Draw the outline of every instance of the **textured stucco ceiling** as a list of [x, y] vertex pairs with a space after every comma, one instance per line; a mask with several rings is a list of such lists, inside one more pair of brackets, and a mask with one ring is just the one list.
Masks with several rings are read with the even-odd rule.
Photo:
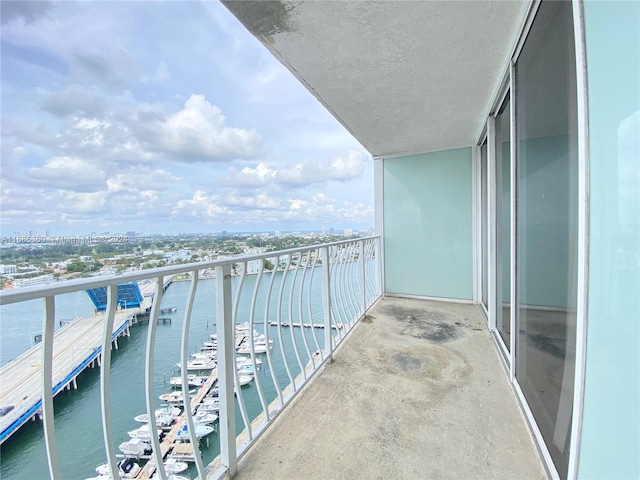
[[506, 68], [506, 63], [527, 7], [526, 2], [506, 1], [411, 1], [224, 1], [225, 6], [299, 78], [307, 87], [374, 156], [408, 154], [473, 145], [486, 116], [491, 97]]

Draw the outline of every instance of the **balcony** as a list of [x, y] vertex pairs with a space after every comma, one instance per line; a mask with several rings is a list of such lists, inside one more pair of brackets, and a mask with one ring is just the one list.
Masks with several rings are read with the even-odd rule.
[[380, 300], [358, 324], [347, 340], [336, 351], [333, 363], [325, 367], [238, 465], [238, 479], [417, 478], [546, 478], [532, 439], [479, 309], [473, 305], [387, 297]]
[[[2, 444], [31, 418], [41, 418], [50, 478], [90, 477], [95, 461], [107, 461], [105, 471], [115, 472], [123, 452], [144, 466], [138, 478], [167, 478], [164, 464], [168, 459], [192, 461], [190, 475], [197, 474], [201, 478], [217, 478], [236, 471], [238, 461], [323, 366], [331, 360], [334, 350], [381, 295], [379, 236], [318, 246], [143, 271], [104, 278], [95, 278], [1, 292], [0, 305], [11, 305], [26, 313], [26, 300], [44, 300], [42, 342], [1, 368], [3, 383], [0, 401], [3, 407], [11, 405], [0, 420]], [[150, 421], [144, 448], [130, 454], [123, 450], [121, 441], [131, 427], [134, 405], [146, 405], [146, 418], [154, 418], [159, 394], [168, 389], [165, 373], [179, 361], [178, 382], [187, 386], [193, 371], [206, 371], [204, 384], [194, 391], [188, 407], [161, 432], [164, 425]], [[84, 414], [77, 407], [80, 422], [90, 426], [86, 438], [58, 425], [59, 415], [54, 416], [54, 397], [65, 390], [77, 387], [83, 371], [99, 365], [100, 425], [95, 417], [95, 403], [91, 403]], [[55, 308], [69, 292], [84, 296], [86, 290], [95, 305], [94, 316], [61, 323]], [[214, 441], [197, 442], [196, 412], [208, 396], [219, 416]], [[194, 329], [200, 335], [207, 333], [205, 347], [216, 360], [189, 356]], [[89, 453], [102, 452], [93, 461], [74, 469], [70, 457], [77, 463], [79, 444], [88, 444]], [[129, 345], [126, 353], [116, 352], [120, 336], [137, 337], [139, 347]], [[178, 308], [165, 305], [162, 299], [181, 292]], [[188, 277], [189, 283], [170, 287], [172, 278]], [[215, 279], [203, 280], [199, 275], [204, 270], [215, 271]], [[77, 412], [56, 406], [64, 418]], [[181, 323], [165, 330], [162, 314], [170, 322]], [[141, 364], [145, 367], [136, 377], [127, 376]], [[47, 474], [44, 466], [32, 475], [41, 477]], [[147, 325], [146, 332], [134, 331], [141, 322]], [[122, 429], [122, 420], [128, 421], [128, 428]], [[12, 460], [3, 452], [3, 462]], [[181, 407], [188, 402], [176, 398]], [[245, 381], [251, 382], [250, 388], [243, 387]], [[237, 361], [244, 355], [242, 368]]]
[[[194, 311], [205, 281], [197, 279], [200, 269], [215, 268], [215, 307], [206, 320], [215, 325], [217, 364], [187, 408], [163, 438], [159, 436], [161, 426], [150, 423], [152, 452], [135, 459], [144, 467], [138, 478], [167, 477], [162, 464], [169, 458], [190, 458], [193, 465], [188, 473], [203, 478], [237, 477], [242, 478], [472, 478], [545, 478], [545, 474], [494, 345], [476, 305], [389, 297], [381, 298], [379, 237], [366, 239], [141, 272], [105, 279], [92, 279], [2, 293], [2, 305], [38, 298], [45, 300], [43, 343], [15, 362], [35, 363], [27, 356], [37, 354], [42, 366], [38, 375], [22, 379], [14, 388], [28, 390], [30, 399], [41, 398], [32, 408], [17, 408], [1, 421], [5, 441], [9, 427], [34, 415], [42, 416], [50, 478], [67, 478], [72, 470], [58, 456], [61, 448], [53, 411], [53, 397], [76, 380], [81, 370], [96, 361], [100, 366], [101, 444], [90, 446], [115, 470], [121, 454], [116, 448], [122, 435], [114, 418], [124, 406], [116, 400], [125, 393], [112, 360], [112, 347], [122, 333], [131, 334], [133, 315], [121, 307], [118, 284], [139, 282], [147, 292], [155, 284], [144, 350], [144, 399], [148, 416], [158, 407], [157, 393], [168, 385], [157, 380], [163, 356], [189, 364], [188, 346], [191, 323], [203, 320]], [[92, 317], [101, 335], [82, 333], [83, 339], [67, 336], [92, 322], [77, 319], [54, 334], [56, 298], [65, 293], [106, 287], [106, 311]], [[170, 278], [187, 272], [191, 278], [184, 304], [182, 334], [172, 349], [158, 346], [159, 312], [170, 310], [161, 302]], [[218, 387], [220, 420], [213, 447], [194, 438], [196, 409], [214, 386]], [[239, 352], [238, 328], [249, 341], [246, 348], [255, 377], [252, 389], [242, 388], [236, 364]], [[86, 344], [87, 352], [68, 359], [67, 343]], [[172, 442], [185, 425], [190, 439], [188, 444]], [[273, 347], [260, 354], [256, 334]], [[187, 368], [179, 371], [182, 384], [189, 383]], [[3, 368], [3, 379], [7, 379], [11, 363]], [[4, 385], [2, 403], [7, 403], [8, 389]], [[149, 293], [139, 304], [148, 305]]]

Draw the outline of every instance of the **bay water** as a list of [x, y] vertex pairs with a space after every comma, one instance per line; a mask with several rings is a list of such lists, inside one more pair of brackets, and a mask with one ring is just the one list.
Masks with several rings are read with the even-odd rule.
[[[255, 329], [262, 333], [267, 324], [269, 337], [273, 339], [272, 364], [279, 388], [283, 389], [301, 370], [300, 365], [308, 361], [308, 353], [323, 348], [323, 329], [282, 328], [279, 335], [276, 327], [269, 327], [267, 322], [276, 320], [280, 300], [282, 321], [300, 321], [309, 322], [308, 309], [312, 312], [314, 323], [322, 323], [321, 290], [321, 267], [306, 278], [302, 300], [298, 288], [291, 289], [292, 275], [287, 275], [283, 283], [282, 272], [276, 273], [271, 294], [267, 299], [271, 274], [264, 275], [258, 289], [254, 292], [257, 276], [246, 276], [237, 306], [237, 323], [248, 322], [252, 297], [255, 293]], [[78, 389], [59, 393], [54, 399], [56, 437], [63, 479], [80, 479], [95, 476], [94, 466], [106, 462], [100, 406], [99, 368], [85, 370], [77, 379]], [[132, 418], [146, 411], [144, 393], [144, 362], [147, 339], [148, 321], [131, 326], [131, 336], [118, 339], [119, 348], [112, 350], [111, 377], [111, 399], [112, 423], [116, 446], [129, 439], [127, 432], [140, 426]], [[171, 323], [157, 325], [153, 378], [156, 397], [171, 390], [170, 376], [180, 374], [175, 364], [180, 361], [181, 334], [190, 282], [175, 282], [164, 292], [161, 307], [177, 306], [177, 312], [161, 314], [172, 319]], [[49, 478], [41, 421], [33, 421], [26, 424], [2, 445], [0, 453], [0, 479], [24, 479], [43, 480]], [[34, 335], [42, 331], [43, 300], [34, 300], [0, 307], [0, 361], [3, 365], [29, 348]], [[200, 280], [193, 308], [189, 333], [189, 349], [194, 353], [215, 331], [215, 280]], [[85, 291], [56, 297], [56, 321], [91, 316], [93, 307]], [[247, 415], [252, 420], [262, 411], [256, 384], [252, 383], [242, 388]], [[275, 400], [277, 393], [265, 355], [260, 355], [264, 363], [258, 372], [267, 402]], [[218, 434], [214, 433], [200, 443], [205, 466], [219, 454]], [[236, 407], [236, 429], [238, 434], [244, 428], [241, 411]], [[187, 473], [193, 479], [198, 474], [193, 463]], [[235, 277], [232, 282], [235, 292], [241, 279]], [[299, 348], [300, 363], [293, 348], [294, 343]], [[288, 299], [291, 294], [293, 298], [290, 309]], [[162, 402], [155, 400], [158, 408]], [[303, 340], [307, 340], [308, 350]]]

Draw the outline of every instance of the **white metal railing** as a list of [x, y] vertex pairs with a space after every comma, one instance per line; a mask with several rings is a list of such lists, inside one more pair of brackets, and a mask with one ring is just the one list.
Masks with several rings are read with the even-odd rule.
[[[334, 351], [351, 329], [381, 295], [381, 261], [379, 236], [322, 245], [128, 273], [106, 278], [92, 278], [0, 292], [0, 306], [40, 298], [45, 302], [41, 359], [41, 409], [50, 478], [61, 478], [53, 415], [52, 368], [56, 297], [62, 294], [107, 286], [107, 302], [101, 347], [100, 392], [105, 453], [111, 472], [118, 471], [111, 410], [110, 358], [117, 304], [117, 287], [120, 283], [151, 279], [156, 283], [147, 333], [145, 360], [145, 399], [148, 418], [154, 418], [155, 404], [153, 379], [156, 330], [166, 278], [171, 276], [189, 274], [191, 279], [182, 328], [180, 354], [182, 386], [188, 385], [189, 329], [199, 283], [198, 272], [204, 269], [215, 269], [215, 312], [211, 312], [217, 331], [217, 381], [219, 392], [219, 425], [220, 455], [205, 467], [196, 442], [192, 408], [185, 408], [184, 421], [188, 428], [199, 478], [219, 478], [226, 474], [235, 475], [238, 461], [320, 367], [331, 358]], [[259, 405], [259, 412], [247, 409], [236, 366], [237, 327], [244, 324]], [[156, 470], [156, 478], [167, 479], [163, 461], [163, 450], [155, 422], [150, 421], [152, 457]], [[256, 334], [260, 335], [267, 346], [264, 355], [256, 352]], [[242, 432], [236, 437], [236, 405], [240, 414]], [[250, 270], [255, 274], [253, 286], [245, 289]], [[260, 358], [270, 374], [258, 375]], [[267, 261], [273, 264], [271, 272], [264, 269]], [[236, 277], [232, 283], [232, 271]]]

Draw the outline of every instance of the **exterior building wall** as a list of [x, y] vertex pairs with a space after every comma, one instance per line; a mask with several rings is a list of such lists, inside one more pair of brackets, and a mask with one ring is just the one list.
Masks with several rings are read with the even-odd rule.
[[640, 2], [599, 2], [585, 1], [584, 6], [589, 118], [590, 216], [589, 255], [589, 290], [583, 424], [579, 465], [579, 478], [640, 478], [640, 240], [639, 236], [640, 210]]
[[473, 300], [473, 243], [472, 154], [471, 147], [384, 160], [383, 187], [384, 207], [385, 289], [386, 293], [469, 300]]

